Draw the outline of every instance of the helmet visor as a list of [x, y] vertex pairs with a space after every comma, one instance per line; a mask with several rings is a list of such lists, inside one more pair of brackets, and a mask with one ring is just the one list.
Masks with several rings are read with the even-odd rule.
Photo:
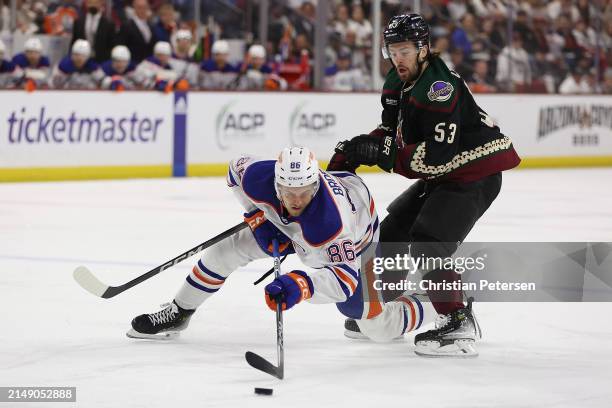
[[296, 201], [294, 200], [304, 201], [309, 200], [315, 195], [317, 188], [316, 183], [313, 183], [305, 186], [295, 187], [289, 187], [277, 184], [278, 193], [283, 200]]

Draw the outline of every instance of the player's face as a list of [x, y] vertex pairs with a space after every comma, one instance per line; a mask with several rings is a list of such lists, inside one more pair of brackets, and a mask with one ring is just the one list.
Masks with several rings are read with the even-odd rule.
[[127, 68], [129, 63], [128, 61], [118, 60], [114, 59], [116, 60], [112, 60], [112, 65], [115, 70], [119, 73], [121, 73], [121, 74], [125, 72]]
[[25, 54], [28, 61], [30, 65], [35, 66], [39, 63], [41, 55], [41, 53], [37, 51], [26, 51]]
[[88, 57], [84, 55], [80, 54], [74, 54], [73, 52], [72, 56], [72, 60], [75, 66], [80, 69], [81, 68], [84, 66], [87, 61]]
[[169, 63], [170, 57], [169, 55], [163, 54], [159, 54], [159, 53], [155, 55], [163, 65], [165, 65]]
[[405, 42], [395, 43], [388, 46], [389, 55], [396, 68], [400, 78], [404, 82], [410, 82], [415, 80], [419, 74], [419, 67], [417, 61], [418, 61], [419, 51], [412, 42], [407, 41]]
[[191, 41], [187, 39], [179, 39], [181, 40], [177, 40], [177, 47], [180, 53], [186, 53], [188, 52], [191, 45]]
[[226, 64], [228, 55], [224, 53], [217, 53], [213, 54], [213, 56], [214, 59], [217, 64], [218, 65], [222, 66]]
[[302, 187], [289, 187], [279, 186], [279, 191], [283, 204], [291, 216], [299, 216], [301, 214], [311, 201], [315, 192], [315, 184]]

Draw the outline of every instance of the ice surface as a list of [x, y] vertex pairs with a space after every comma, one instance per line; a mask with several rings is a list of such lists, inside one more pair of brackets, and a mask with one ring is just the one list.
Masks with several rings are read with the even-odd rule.
[[[286, 379], [281, 382], [246, 365], [243, 352], [250, 350], [276, 361], [274, 315], [264, 305], [261, 286], [253, 287], [252, 282], [272, 264], [261, 260], [232, 274], [223, 289], [196, 313], [188, 330], [177, 341], [161, 342], [138, 341], [124, 337], [132, 316], [157, 310], [159, 304], [171, 299], [192, 266], [193, 258], [110, 300], [99, 299], [79, 288], [72, 279], [72, 270], [83, 263], [106, 283], [119, 284], [132, 278], [241, 221], [241, 210], [221, 178], [2, 184], [0, 192], [0, 386], [77, 386], [78, 407], [288, 407], [366, 406], [515, 407], [609, 407], [612, 400], [612, 329], [609, 303], [476, 304], [476, 308], [485, 336], [479, 345], [480, 357], [472, 360], [424, 359], [413, 354], [411, 337], [385, 345], [343, 338], [343, 319], [333, 305], [300, 305], [285, 314]], [[612, 241], [612, 169], [518, 171], [505, 173], [501, 195], [467, 239], [474, 241]], [[387, 204], [411, 182], [395, 175], [371, 174], [363, 176], [374, 194], [381, 217]], [[253, 387], [274, 387], [273, 397], [255, 396]], [[19, 403], [16, 407], [37, 407], [41, 404]], [[288, 259], [283, 268], [299, 264]], [[54, 407], [76, 405], [55, 403]]]

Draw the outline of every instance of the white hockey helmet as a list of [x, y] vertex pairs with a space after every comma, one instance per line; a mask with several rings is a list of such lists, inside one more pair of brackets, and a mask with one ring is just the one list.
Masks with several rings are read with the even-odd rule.
[[111, 52], [111, 59], [113, 60], [124, 61], [129, 62], [131, 58], [131, 54], [129, 50], [126, 46], [122, 45], [118, 45], [114, 47], [113, 48]]
[[252, 45], [251, 45], [248, 51], [248, 54], [252, 57], [265, 59], [266, 55], [266, 51], [264, 47], [262, 45], [258, 44], [254, 44]]
[[77, 39], [74, 43], [71, 50], [73, 54], [82, 55], [88, 58], [91, 54], [91, 47], [88, 41], [83, 39]]
[[39, 38], [35, 38], [33, 37], [25, 41], [24, 45], [24, 49], [25, 51], [42, 52], [43, 46], [42, 48], [42, 43]]
[[229, 52], [229, 44], [227, 41], [223, 40], [218, 40], [213, 43], [212, 49], [212, 53], [215, 54], [228, 54]]
[[281, 198], [280, 190], [284, 187], [292, 188], [313, 185], [313, 197], [319, 189], [319, 165], [313, 153], [307, 147], [291, 147], [283, 149], [275, 165], [275, 187], [278, 198]]
[[170, 43], [164, 41], [160, 41], [155, 44], [154, 49], [154, 54], [158, 54], [170, 56], [172, 55], [172, 51]]
[[192, 39], [192, 34], [190, 30], [185, 29], [181, 29], [176, 32], [176, 40], [186, 40], [191, 41]]

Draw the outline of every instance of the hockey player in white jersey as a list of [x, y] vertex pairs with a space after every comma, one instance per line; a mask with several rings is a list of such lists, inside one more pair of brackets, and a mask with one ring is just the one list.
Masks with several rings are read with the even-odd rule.
[[421, 303], [418, 298], [407, 293], [394, 301], [384, 304], [380, 293], [373, 289], [372, 283], [375, 278], [369, 261], [375, 252], [372, 243], [377, 241], [379, 224], [373, 200], [366, 186], [358, 176], [349, 172], [327, 172], [320, 170], [314, 156], [306, 147], [285, 148], [277, 160], [257, 160], [244, 156], [231, 162], [227, 181], [246, 211], [245, 218], [251, 229], [245, 229], [205, 250], [174, 299], [159, 312], [134, 317], [128, 337], [151, 338], [169, 337], [187, 327], [190, 317], [200, 305], [220, 289], [232, 272], [254, 260], [271, 256], [273, 238], [279, 241], [281, 255], [295, 253], [306, 267], [282, 275], [265, 287], [265, 301], [273, 311], [278, 301], [286, 311], [302, 301], [313, 303], [335, 303], [342, 314], [355, 320], [362, 334], [375, 341], [389, 341], [409, 331], [418, 329], [436, 315], [430, 303]]
[[51, 78], [51, 84], [54, 89], [97, 89], [104, 77], [104, 73], [91, 56], [91, 47], [88, 41], [81, 39], [77, 39], [73, 44], [71, 50], [71, 54], [63, 58], [55, 68]]

